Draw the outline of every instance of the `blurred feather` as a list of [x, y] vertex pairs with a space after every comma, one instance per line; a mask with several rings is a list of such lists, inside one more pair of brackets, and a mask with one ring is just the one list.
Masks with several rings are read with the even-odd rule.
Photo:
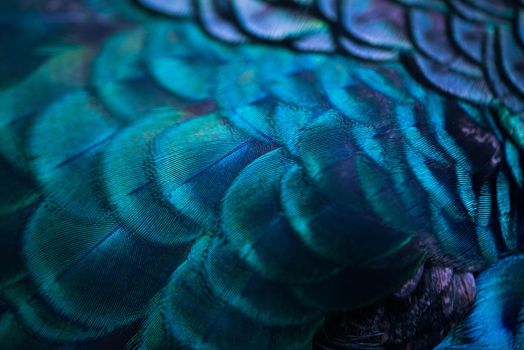
[[[523, 4], [509, 1], [329, 0], [293, 1], [236, 0], [136, 1], [79, 0], [75, 1], [22, 2], [1, 16], [0, 29], [18, 27], [31, 38], [13, 37], [24, 49], [1, 43], [9, 52], [0, 61], [16, 66], [9, 80], [0, 70], [0, 341], [3, 348], [104, 348], [309, 349], [333, 313], [356, 312], [380, 304], [412, 279], [428, 281], [428, 304], [442, 299], [443, 321], [465, 313], [474, 293], [473, 271], [480, 291], [471, 314], [438, 347], [521, 348], [524, 331], [521, 325], [522, 263], [522, 153], [524, 149]], [[361, 346], [379, 347], [404, 340], [365, 336], [349, 335]], [[445, 265], [428, 271], [428, 277], [420, 277], [426, 263]], [[352, 348], [352, 342], [335, 343], [328, 346]], [[433, 308], [417, 306], [417, 312], [430, 313]], [[35, 19], [35, 27], [28, 29], [27, 18]], [[425, 345], [437, 345], [441, 334]], [[420, 293], [415, 285], [408, 294]]]

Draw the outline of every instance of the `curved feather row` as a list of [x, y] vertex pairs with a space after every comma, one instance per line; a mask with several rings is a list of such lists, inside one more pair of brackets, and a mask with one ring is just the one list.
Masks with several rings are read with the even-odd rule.
[[280, 2], [260, 0], [239, 0], [221, 1], [207, 0], [181, 1], [174, 5], [170, 1], [158, 0], [139, 0], [140, 4], [156, 12], [171, 16], [196, 18], [206, 32], [217, 39], [231, 43], [243, 43], [247, 41], [281, 43], [301, 51], [328, 52], [340, 52], [365, 61], [376, 62], [403, 61], [412, 75], [442, 92], [472, 103], [496, 106], [496, 110], [507, 109], [519, 125], [504, 125], [505, 131], [522, 147], [522, 135], [516, 135], [521, 127], [524, 110], [524, 70], [522, 64], [524, 60], [524, 6], [517, 1], [493, 1], [445, 0], [423, 1], [387, 0], [321, 0]]
[[[349, 58], [311, 53], [305, 54], [254, 44], [231, 46], [210, 39], [192, 23], [157, 20], [143, 22], [141, 28], [117, 31], [99, 49], [71, 50], [48, 61], [30, 77], [0, 94], [0, 110], [9, 112], [2, 117], [2, 132], [14, 142], [1, 148], [2, 160], [14, 169], [27, 169], [27, 183], [7, 177], [24, 190], [13, 192], [14, 201], [2, 206], [1, 218], [13, 218], [13, 224], [2, 229], [1, 257], [17, 255], [0, 281], [3, 312], [0, 323], [11, 330], [0, 335], [21, 340], [24, 334], [36, 334], [42, 342], [55, 345], [82, 344], [88, 348], [129, 340], [130, 348], [239, 348], [308, 348], [326, 313], [357, 308], [390, 294], [415, 272], [428, 253], [447, 259], [462, 267], [484, 266], [521, 247], [516, 221], [515, 193], [519, 154], [512, 142], [504, 145], [490, 111], [442, 97], [426, 89], [410, 77], [401, 64], [357, 65]], [[324, 25], [314, 19], [299, 30], [316, 36]], [[282, 40], [301, 35], [290, 22], [287, 32], [271, 33]], [[54, 71], [74, 54], [79, 65]], [[264, 25], [251, 22], [249, 30], [259, 31]], [[43, 85], [46, 91], [42, 96], [32, 92]], [[180, 3], [169, 12], [187, 11]], [[239, 12], [250, 3], [237, 2]], [[165, 10], [161, 2], [147, 2]]]

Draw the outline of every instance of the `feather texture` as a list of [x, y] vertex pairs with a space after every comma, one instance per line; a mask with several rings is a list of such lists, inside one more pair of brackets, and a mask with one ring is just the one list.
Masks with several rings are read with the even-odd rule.
[[[524, 110], [522, 6], [503, 1], [418, 1], [414, 0], [324, 1], [201, 0], [173, 2], [157, 0], [123, 1], [88, 0], [78, 4], [94, 27], [105, 21], [113, 26], [93, 44], [83, 37], [71, 39], [77, 47], [61, 49], [24, 78], [0, 91], [0, 169], [2, 184], [0, 203], [0, 344], [48, 348], [93, 348], [306, 349], [330, 313], [358, 310], [392, 295], [431, 258], [445, 263], [460, 271], [485, 270], [478, 279], [479, 295], [472, 314], [439, 347], [467, 345], [518, 349], [523, 338], [520, 322], [522, 223], [521, 203], [523, 134], [521, 114]], [[52, 10], [34, 5], [45, 16]]]

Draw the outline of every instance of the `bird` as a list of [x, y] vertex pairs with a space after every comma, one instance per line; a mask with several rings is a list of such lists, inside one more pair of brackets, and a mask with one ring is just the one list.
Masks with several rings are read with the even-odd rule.
[[0, 5], [0, 180], [0, 348], [11, 349], [524, 349], [523, 155], [524, 147], [524, 2], [517, 0], [77, 0], [21, 1], [7, 0]]

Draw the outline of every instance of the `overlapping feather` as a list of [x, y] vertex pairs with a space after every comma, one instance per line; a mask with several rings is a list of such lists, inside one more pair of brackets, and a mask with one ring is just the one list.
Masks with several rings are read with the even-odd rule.
[[[10, 261], [0, 280], [2, 303], [0, 343], [24, 342], [24, 332], [35, 334], [42, 344], [100, 347], [125, 340], [130, 348], [308, 348], [326, 313], [363, 307], [391, 293], [415, 272], [427, 253], [421, 246], [428, 242], [457, 266], [482, 266], [520, 248], [515, 192], [521, 180], [519, 135], [505, 139], [489, 109], [440, 95], [416, 81], [395, 57], [406, 54], [413, 58], [425, 77], [437, 85], [453, 80], [460, 98], [483, 105], [493, 101], [478, 62], [470, 62], [479, 52], [473, 48], [466, 63], [446, 43], [426, 41], [425, 26], [445, 30], [443, 17], [464, 11], [474, 17], [460, 20], [493, 23], [501, 32], [512, 12], [502, 6], [492, 13], [488, 2], [467, 11], [463, 2], [434, 2], [342, 1], [336, 9], [331, 1], [291, 2], [286, 7], [255, 0], [226, 3], [142, 1], [143, 5], [170, 15], [197, 13], [204, 28], [227, 43], [210, 39], [195, 23], [143, 14], [131, 4], [115, 3], [141, 19], [140, 25], [114, 32], [100, 47], [69, 51], [48, 61], [30, 77], [0, 93], [3, 172], [13, 201], [2, 198], [2, 256]], [[337, 40], [352, 54], [371, 61], [394, 60], [380, 65], [318, 52], [333, 51]], [[506, 48], [503, 66], [511, 75], [518, 50]], [[317, 53], [300, 53], [266, 44], [275, 41]], [[511, 112], [504, 116], [508, 127], [520, 120]], [[371, 22], [367, 13], [380, 6], [379, 17]], [[340, 33], [331, 30], [337, 20], [342, 24]], [[45, 95], [32, 94], [35, 88], [45, 88]], [[407, 12], [412, 17], [409, 27], [403, 19]], [[73, 57], [77, 65], [63, 67]], [[266, 43], [247, 43], [252, 37]]]

